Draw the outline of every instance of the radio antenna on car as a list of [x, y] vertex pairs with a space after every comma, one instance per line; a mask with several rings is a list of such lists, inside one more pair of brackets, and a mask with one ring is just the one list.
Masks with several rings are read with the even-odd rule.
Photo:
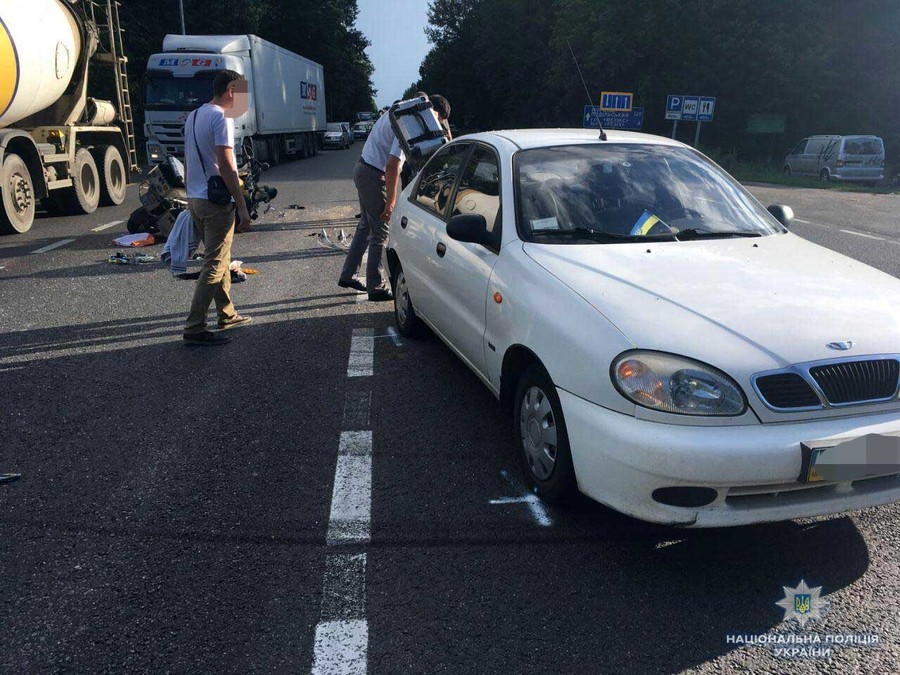
[[[593, 108], [594, 105], [592, 99], [576, 57], [568, 39], [567, 38], [566, 42], [583, 85], [590, 104]], [[603, 128], [599, 116], [597, 117], [600, 136], [599, 134], [599, 139], [603, 141], [607, 141], [607, 137]]]

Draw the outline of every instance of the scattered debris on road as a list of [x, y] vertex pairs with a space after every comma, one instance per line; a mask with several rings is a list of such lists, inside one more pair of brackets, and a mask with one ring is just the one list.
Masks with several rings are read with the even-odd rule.
[[109, 256], [108, 262], [112, 264], [128, 265], [139, 264], [146, 264], [155, 262], [159, 259], [154, 255], [133, 253], [131, 254], [125, 254], [121, 252], [117, 252]]
[[0, 474], [0, 484], [5, 483], [12, 482], [20, 479], [22, 474], [12, 473], [8, 473], [6, 474]]

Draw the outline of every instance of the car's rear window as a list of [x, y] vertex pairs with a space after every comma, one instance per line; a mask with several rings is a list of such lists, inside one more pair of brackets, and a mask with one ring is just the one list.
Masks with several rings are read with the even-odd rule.
[[327, 126], [327, 131], [332, 132], [342, 132], [343, 128], [341, 124], [337, 123], [328, 123]]
[[673, 237], [688, 230], [691, 236], [729, 235], [740, 236], [766, 235], [782, 231], [777, 221], [731, 177], [699, 153], [689, 148], [667, 145], [598, 143], [587, 145], [560, 146], [521, 151], [516, 156], [518, 214], [520, 229], [526, 240], [552, 243], [582, 241], [572, 235], [582, 231], [585, 239], [602, 240], [598, 233], [611, 240], [656, 235]]
[[857, 139], [845, 139], [844, 144], [844, 153], [850, 155], [879, 155], [884, 153], [882, 142], [880, 138], [859, 138]]

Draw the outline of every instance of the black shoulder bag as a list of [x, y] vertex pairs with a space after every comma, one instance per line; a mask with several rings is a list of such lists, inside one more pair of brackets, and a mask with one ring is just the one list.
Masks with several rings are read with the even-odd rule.
[[204, 174], [207, 178], [208, 196], [208, 201], [218, 205], [227, 205], [231, 203], [232, 199], [232, 195], [223, 178], [219, 175], [209, 176], [205, 166], [196, 136], [196, 120], [199, 110], [199, 108], [193, 112], [193, 134], [198, 157], [200, 161]]

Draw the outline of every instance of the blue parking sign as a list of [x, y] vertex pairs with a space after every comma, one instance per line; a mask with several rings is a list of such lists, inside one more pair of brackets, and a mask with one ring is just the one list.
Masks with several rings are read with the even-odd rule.
[[684, 99], [683, 95], [668, 95], [667, 99], [665, 115], [665, 119], [670, 120], [678, 120], [682, 119], [682, 110]]

